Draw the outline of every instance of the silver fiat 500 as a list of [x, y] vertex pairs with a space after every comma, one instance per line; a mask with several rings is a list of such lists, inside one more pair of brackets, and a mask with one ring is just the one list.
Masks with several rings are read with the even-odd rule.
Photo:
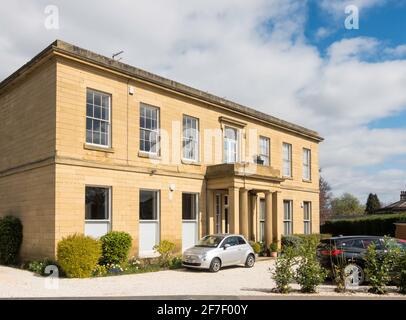
[[243, 236], [234, 234], [215, 234], [203, 237], [195, 246], [188, 249], [183, 253], [182, 262], [183, 266], [187, 268], [195, 268], [208, 269], [212, 272], [216, 272], [220, 270], [221, 267], [242, 264], [250, 268], [254, 266], [255, 260], [255, 255], [252, 248]]

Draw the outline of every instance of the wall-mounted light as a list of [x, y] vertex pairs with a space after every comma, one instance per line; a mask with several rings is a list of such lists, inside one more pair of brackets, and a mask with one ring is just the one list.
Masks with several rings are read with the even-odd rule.
[[128, 91], [129, 95], [133, 95], [135, 90], [133, 86], [129, 86]]

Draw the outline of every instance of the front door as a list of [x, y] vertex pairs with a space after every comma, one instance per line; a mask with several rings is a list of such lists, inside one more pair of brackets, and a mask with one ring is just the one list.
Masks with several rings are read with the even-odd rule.
[[154, 256], [156, 253], [153, 248], [160, 240], [159, 208], [159, 191], [153, 190], [140, 190], [139, 213], [139, 256], [142, 257]]
[[217, 234], [221, 234], [222, 232], [222, 207], [221, 202], [222, 204], [221, 198], [222, 200], [222, 196], [220, 193], [215, 195], [215, 211], [214, 224], [215, 222], [214, 228], [214, 232]]

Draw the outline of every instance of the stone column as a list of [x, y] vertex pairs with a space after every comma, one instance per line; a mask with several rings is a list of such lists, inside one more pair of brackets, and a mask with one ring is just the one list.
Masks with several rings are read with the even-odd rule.
[[238, 234], [240, 232], [239, 223], [239, 188], [234, 187], [230, 187], [228, 190], [229, 198], [229, 226], [230, 228], [229, 233], [234, 233]]
[[273, 233], [273, 224], [274, 226], [272, 207], [272, 194], [270, 191], [266, 192], [265, 193], [265, 243], [267, 248], [269, 248], [269, 245], [272, 243], [273, 239], [272, 237]]
[[251, 195], [250, 199], [251, 206], [250, 204], [249, 219], [249, 234], [250, 240], [256, 241], [257, 237], [256, 231], [257, 219], [257, 196], [255, 193]]
[[248, 205], [248, 190], [244, 188], [241, 188], [240, 191], [240, 232], [246, 239], [250, 239], [248, 237], [248, 220], [249, 222], [248, 213], [249, 210]]
[[276, 191], [272, 193], [272, 213], [273, 217], [272, 221], [273, 239], [274, 242], [278, 242], [278, 245], [280, 245], [282, 230], [282, 225], [283, 205], [282, 200], [281, 193], [280, 191]]

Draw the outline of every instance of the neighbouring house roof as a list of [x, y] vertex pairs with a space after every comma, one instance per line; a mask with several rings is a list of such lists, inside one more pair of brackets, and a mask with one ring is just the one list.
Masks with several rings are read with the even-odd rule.
[[280, 119], [254, 109], [205, 92], [143, 70], [82, 48], [60, 40], [56, 40], [49, 46], [14, 73], [0, 83], [0, 93], [10, 83], [35, 65], [40, 60], [51, 52], [57, 52], [115, 71], [130, 77], [148, 82], [180, 93], [191, 97], [224, 107], [232, 111], [237, 112], [264, 122], [276, 127], [292, 132], [319, 142], [324, 140], [317, 132], [289, 122]]
[[406, 191], [401, 191], [400, 198], [400, 200], [396, 202], [381, 208], [375, 212], [380, 213], [401, 212], [406, 212]]

